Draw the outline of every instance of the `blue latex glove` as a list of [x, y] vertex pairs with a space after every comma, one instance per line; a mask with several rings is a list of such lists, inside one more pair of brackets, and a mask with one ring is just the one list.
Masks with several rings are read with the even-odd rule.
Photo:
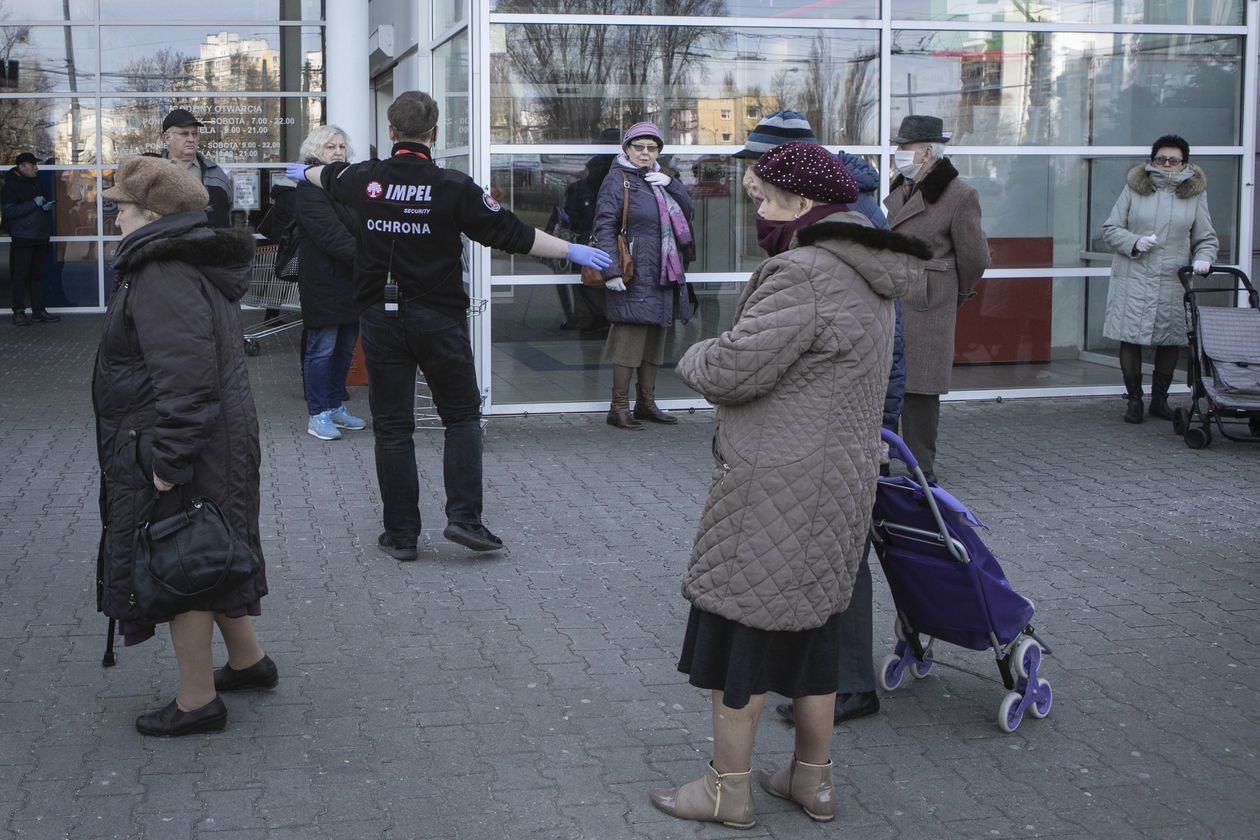
[[302, 182], [306, 180], [305, 173], [309, 167], [307, 165], [298, 163], [288, 165], [285, 170], [285, 175], [290, 179], [298, 182]]
[[605, 252], [600, 249], [571, 242], [568, 246], [568, 260], [574, 264], [591, 267], [602, 270], [611, 264], [612, 260]]
[[45, 212], [50, 212], [54, 208], [55, 202], [54, 200], [44, 200], [41, 205], [40, 205]]
[[36, 196], [33, 200], [37, 207], [42, 208], [47, 201], [43, 196]]

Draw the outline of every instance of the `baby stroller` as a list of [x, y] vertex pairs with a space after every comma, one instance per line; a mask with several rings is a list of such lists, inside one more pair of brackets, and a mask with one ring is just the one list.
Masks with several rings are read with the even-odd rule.
[[905, 462], [915, 477], [879, 478], [872, 527], [872, 540], [896, 605], [896, 647], [876, 675], [881, 687], [889, 691], [898, 688], [907, 669], [915, 679], [927, 677], [934, 663], [934, 644], [939, 640], [973, 650], [992, 649], [1007, 693], [999, 705], [997, 720], [1002, 731], [1014, 732], [1027, 712], [1038, 719], [1047, 716], [1053, 703], [1050, 684], [1038, 675], [1043, 647], [1029, 623], [1035, 609], [1032, 602], [1014, 592], [993, 555], [978, 537], [974, 528], [985, 526], [954, 497], [925, 478], [912, 454], [894, 433], [882, 431], [892, 457]]
[[[1260, 442], [1260, 296], [1245, 274], [1236, 268], [1213, 266], [1208, 276], [1196, 282], [1192, 267], [1184, 266], [1177, 273], [1183, 286], [1189, 350], [1188, 377], [1192, 393], [1191, 409], [1178, 408], [1174, 411], [1173, 428], [1191, 449], [1203, 449], [1211, 443], [1213, 420], [1222, 435], [1232, 440]], [[1230, 284], [1207, 287], [1197, 283], [1216, 282], [1219, 275], [1230, 275]], [[1219, 305], [1208, 305], [1203, 297], [1212, 292], [1225, 299]], [[1246, 292], [1248, 307], [1237, 307], [1235, 303], [1239, 291]], [[1206, 409], [1200, 409], [1200, 399], [1205, 401]]]

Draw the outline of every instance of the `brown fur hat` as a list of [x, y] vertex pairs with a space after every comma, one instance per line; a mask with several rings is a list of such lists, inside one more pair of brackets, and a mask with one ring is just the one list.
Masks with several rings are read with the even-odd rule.
[[122, 159], [115, 172], [115, 185], [102, 193], [103, 198], [116, 202], [134, 203], [161, 216], [166, 216], [181, 212], [205, 209], [210, 201], [207, 190], [186, 168], [168, 159], [144, 156], [136, 156]]

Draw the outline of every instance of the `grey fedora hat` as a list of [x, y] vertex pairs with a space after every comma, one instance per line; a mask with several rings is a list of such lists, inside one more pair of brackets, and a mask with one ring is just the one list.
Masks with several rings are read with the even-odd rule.
[[902, 119], [897, 135], [890, 141], [897, 145], [918, 142], [926, 142], [945, 143], [949, 142], [949, 136], [943, 132], [943, 121], [939, 117], [924, 115], [909, 115]]

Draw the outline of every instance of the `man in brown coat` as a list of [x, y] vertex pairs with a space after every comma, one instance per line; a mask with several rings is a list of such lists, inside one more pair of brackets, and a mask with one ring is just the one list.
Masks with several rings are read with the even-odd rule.
[[906, 362], [905, 400], [901, 418], [901, 435], [930, 481], [936, 481], [934, 472], [940, 395], [948, 392], [953, 361], [956, 308], [974, 295], [974, 288], [991, 262], [976, 190], [961, 181], [949, 160], [942, 156], [947, 139], [941, 118], [913, 114], [904, 118], [893, 142], [899, 146], [894, 156], [898, 173], [884, 202], [890, 227], [894, 231], [928, 241], [934, 257], [925, 264], [924, 282], [915, 285], [901, 300]]

